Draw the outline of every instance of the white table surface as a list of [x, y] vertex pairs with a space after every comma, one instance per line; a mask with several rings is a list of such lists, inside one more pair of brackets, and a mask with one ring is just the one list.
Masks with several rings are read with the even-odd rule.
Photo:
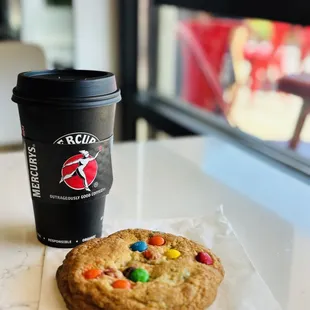
[[[253, 263], [284, 310], [309, 310], [310, 298], [310, 186], [299, 180], [244, 151], [214, 138], [187, 138], [138, 144], [134, 143], [116, 144], [113, 151], [114, 184], [107, 201], [105, 221], [118, 218], [125, 219], [140, 219], [186, 217], [197, 217], [213, 213], [219, 205], [223, 205], [225, 214], [232, 224]], [[1, 172], [0, 184], [2, 200], [0, 206], [0, 310], [9, 309], [19, 310], [37, 309], [40, 291], [40, 286], [45, 247], [36, 240], [32, 207], [29, 191], [25, 162], [23, 153], [0, 154]]]

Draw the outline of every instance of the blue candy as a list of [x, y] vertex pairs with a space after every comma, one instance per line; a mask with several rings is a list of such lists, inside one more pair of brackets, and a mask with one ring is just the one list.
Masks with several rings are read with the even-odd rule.
[[133, 251], [137, 251], [142, 252], [146, 250], [147, 250], [148, 246], [146, 242], [142, 241], [137, 241], [139, 242], [136, 242], [130, 246], [131, 250]]

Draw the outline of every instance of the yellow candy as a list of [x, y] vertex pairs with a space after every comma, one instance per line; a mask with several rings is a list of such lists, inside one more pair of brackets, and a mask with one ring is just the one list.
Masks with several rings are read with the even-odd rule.
[[181, 254], [178, 250], [172, 249], [168, 249], [170, 250], [166, 251], [165, 255], [169, 258], [171, 259], [175, 259], [179, 257]]

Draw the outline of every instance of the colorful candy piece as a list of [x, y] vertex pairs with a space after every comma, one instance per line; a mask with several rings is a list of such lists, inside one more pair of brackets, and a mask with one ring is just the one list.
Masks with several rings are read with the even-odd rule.
[[128, 278], [134, 282], [148, 282], [149, 278], [149, 274], [145, 269], [139, 268], [137, 269], [136, 269], [130, 273], [130, 278]]
[[153, 256], [151, 251], [150, 250], [146, 250], [143, 254], [146, 259], [152, 259], [152, 255]]
[[172, 249], [170, 249], [165, 252], [166, 257], [171, 258], [169, 259], [174, 259], [178, 258], [181, 254], [178, 250]]
[[115, 280], [117, 281], [113, 282], [112, 287], [116, 289], [130, 289], [131, 287], [131, 285], [129, 281], [127, 280]]
[[153, 253], [155, 252], [149, 249], [144, 252], [143, 253], [144, 257], [149, 260], [154, 259], [156, 259], [156, 255], [155, 254], [157, 253]]
[[137, 269], [133, 267], [129, 267], [127, 268], [123, 271], [123, 275], [127, 278], [130, 279], [130, 276], [133, 271]]
[[165, 239], [163, 237], [156, 235], [158, 236], [152, 236], [149, 240], [148, 242], [150, 245], [159, 246], [163, 245], [165, 243]]
[[137, 241], [139, 242], [136, 242], [130, 246], [131, 250], [133, 251], [137, 251], [142, 252], [146, 250], [147, 250], [148, 246], [146, 242], [142, 241]]
[[155, 260], [161, 257], [161, 254], [157, 252], [156, 252], [153, 250], [149, 249], [144, 252], [143, 253], [144, 257], [149, 260]]
[[102, 270], [96, 269], [92, 269], [85, 271], [83, 274], [83, 276], [87, 279], [94, 279], [102, 275]]
[[205, 252], [199, 252], [196, 257], [196, 260], [201, 263], [208, 265], [212, 265], [213, 264], [213, 260], [211, 256], [210, 257], [209, 253]]
[[122, 273], [118, 270], [114, 268], [106, 268], [103, 272], [104, 275], [111, 277], [118, 278], [122, 277]]

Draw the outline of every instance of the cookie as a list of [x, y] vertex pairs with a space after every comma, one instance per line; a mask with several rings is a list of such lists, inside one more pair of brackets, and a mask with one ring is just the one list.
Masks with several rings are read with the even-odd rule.
[[99, 238], [91, 240], [75, 248], [68, 253], [62, 265], [58, 268], [56, 276], [59, 289], [69, 310], [154, 310], [158, 309], [173, 310], [204, 310], [212, 304], [216, 297], [218, 288], [224, 276], [224, 270], [218, 257], [208, 249], [183, 237], [165, 233], [139, 229], [130, 229], [117, 232], [105, 238]]

